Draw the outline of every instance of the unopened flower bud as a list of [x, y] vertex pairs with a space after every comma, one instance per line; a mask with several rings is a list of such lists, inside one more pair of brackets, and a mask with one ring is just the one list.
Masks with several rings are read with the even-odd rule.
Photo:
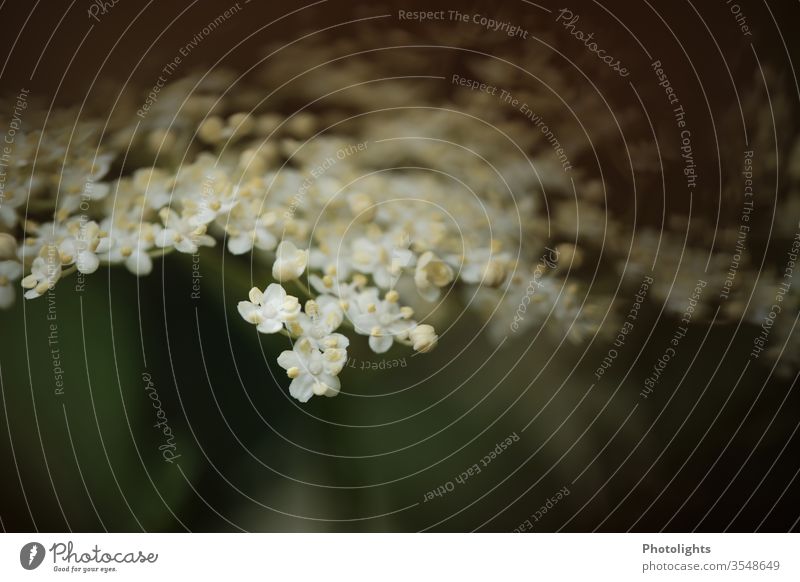
[[280, 282], [297, 279], [304, 271], [307, 265], [308, 255], [308, 251], [298, 249], [295, 245], [288, 241], [281, 242], [276, 251], [276, 258], [272, 268], [273, 277]]
[[420, 324], [410, 331], [410, 337], [414, 350], [425, 354], [435, 348], [438, 342], [438, 336], [432, 326], [427, 324]]

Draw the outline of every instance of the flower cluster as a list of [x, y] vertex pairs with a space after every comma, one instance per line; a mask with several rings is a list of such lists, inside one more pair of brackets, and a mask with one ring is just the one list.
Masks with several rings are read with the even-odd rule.
[[[272, 283], [263, 292], [255, 286], [250, 292], [248, 301], [241, 301], [238, 306], [239, 313], [246, 321], [255, 325], [258, 332], [265, 334], [283, 333], [293, 340], [293, 350], [282, 352], [277, 361], [292, 380], [290, 387], [291, 395], [304, 403], [314, 395], [336, 396], [340, 389], [338, 375], [346, 364], [349, 339], [336, 331], [345, 324], [358, 334], [368, 336], [369, 347], [377, 353], [385, 353], [396, 342], [409, 346], [420, 352], [428, 352], [436, 345], [438, 338], [432, 326], [413, 321], [413, 308], [399, 306], [399, 293], [392, 289], [382, 295], [378, 286], [368, 286], [366, 277], [359, 274], [354, 276], [352, 281], [344, 282], [330, 274], [310, 276], [318, 295], [306, 301], [302, 309], [298, 298], [288, 294], [280, 283]], [[291, 242], [285, 241], [278, 246], [273, 267], [273, 277], [281, 282], [294, 281], [305, 271], [307, 264], [307, 251], [299, 250]]]
[[[567, 176], [552, 146], [526, 117], [478, 91], [437, 90], [427, 81], [359, 82], [390, 69], [414, 74], [414, 59], [387, 63], [391, 51], [356, 56], [318, 71], [317, 63], [351, 47], [344, 40], [315, 47], [287, 48], [282, 57], [230, 92], [238, 77], [224, 69], [172, 81], [133, 128], [138, 97], [123, 96], [111, 119], [70, 109], [49, 113], [31, 102], [18, 132], [0, 201], [0, 307], [10, 306], [20, 283], [27, 298], [42, 296], [70, 272], [92, 273], [102, 265], [120, 265], [139, 276], [152, 272], [153, 259], [167, 253], [192, 254], [221, 243], [233, 255], [252, 254], [259, 281], [274, 280], [237, 305], [242, 318], [264, 334], [284, 334], [293, 345], [277, 359], [291, 380], [290, 393], [299, 400], [337, 395], [350, 341], [361, 335], [372, 351], [383, 354], [397, 344], [425, 353], [434, 348], [453, 304], [483, 315], [494, 339], [544, 326], [577, 342], [619, 327], [612, 320], [621, 293], [597, 282], [599, 269], [586, 268], [592, 261], [626, 285], [644, 272], [655, 275], [652, 297], [679, 315], [699, 272], [719, 288], [731, 268], [728, 256], [703, 250], [704, 240], [688, 245], [679, 228], [662, 232], [637, 226], [608, 210], [605, 184], [578, 170]], [[505, 88], [548, 121], [572, 160], [590, 152], [584, 131], [549, 93], [535, 92], [517, 70], [477, 56], [464, 65], [477, 76]], [[589, 125], [597, 145], [618, 129], [587, 95], [576, 94], [557, 67], [548, 66], [537, 53], [518, 57], [548, 72], [550, 88], [571, 99], [572, 107]], [[293, 99], [310, 102], [328, 82], [348, 90], [328, 93], [325, 110], [287, 113], [294, 104], [277, 94], [265, 110], [262, 87], [277, 86], [299, 67], [316, 73], [293, 82]], [[745, 266], [727, 304], [746, 306]], [[721, 315], [738, 318], [743, 314], [729, 307]], [[386, 38], [361, 39], [382, 46]], [[401, 107], [414, 101], [430, 106]], [[697, 311], [711, 313], [705, 303]]]

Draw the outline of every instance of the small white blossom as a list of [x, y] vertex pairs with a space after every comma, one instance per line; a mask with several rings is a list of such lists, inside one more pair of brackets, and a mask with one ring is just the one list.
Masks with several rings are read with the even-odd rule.
[[253, 219], [262, 203], [258, 200], [248, 200], [239, 204], [233, 209], [225, 226], [228, 236], [228, 250], [233, 254], [238, 255], [250, 252], [254, 247], [263, 250], [269, 251], [275, 249], [277, 242], [277, 238], [272, 231], [278, 219], [273, 211], [267, 212]]
[[184, 202], [184, 209], [189, 214], [188, 222], [194, 226], [208, 225], [219, 217], [227, 216], [239, 202], [238, 189], [231, 186], [226, 177], [217, 172], [205, 177], [199, 197], [190, 198]]
[[290, 322], [287, 326], [293, 334], [301, 339], [308, 340], [315, 348], [322, 352], [332, 373], [338, 374], [346, 363], [347, 355], [346, 349], [349, 345], [349, 339], [345, 335], [333, 332], [331, 325], [322, 318], [309, 316], [303, 313], [298, 316], [297, 320]]
[[158, 229], [155, 239], [156, 246], [163, 248], [174, 247], [178, 252], [193, 254], [197, 252], [200, 246], [214, 246], [215, 242], [213, 238], [206, 234], [206, 225], [195, 226], [186, 219], [180, 216], [176, 212], [164, 208], [160, 213], [164, 226]]
[[338, 300], [331, 296], [321, 295], [315, 300], [310, 300], [306, 303], [305, 310], [288, 328], [293, 335], [310, 337], [321, 350], [325, 348], [321, 345], [323, 340], [335, 331], [342, 324], [344, 317], [344, 312]]
[[376, 353], [384, 353], [390, 349], [395, 340], [403, 340], [407, 339], [409, 331], [417, 324], [410, 319], [411, 314], [410, 310], [400, 308], [396, 299], [396, 291], [390, 291], [385, 299], [376, 303], [370, 303], [366, 305], [364, 311], [354, 317], [355, 331], [360, 334], [369, 336], [369, 346]]
[[171, 199], [175, 180], [171, 177], [163, 170], [156, 168], [143, 168], [134, 172], [132, 181], [137, 190], [143, 192], [148, 207], [157, 210], [169, 204]]
[[287, 375], [292, 379], [289, 390], [291, 395], [301, 402], [307, 402], [313, 395], [335, 396], [340, 391], [340, 382], [337, 376], [342, 367], [336, 362], [331, 362], [327, 360], [322, 352], [314, 346], [308, 338], [302, 338], [295, 343], [293, 350], [283, 351], [278, 358], [278, 364], [287, 371]]
[[259, 333], [270, 334], [275, 333], [283, 329], [284, 324], [296, 318], [300, 312], [300, 305], [297, 298], [287, 294], [281, 285], [272, 283], [268, 286], [264, 292], [255, 287], [250, 290], [249, 301], [240, 301], [238, 305], [238, 311], [243, 318], [250, 323], [256, 324]]
[[154, 226], [146, 222], [139, 225], [127, 225], [127, 229], [120, 226], [115, 227], [109, 222], [103, 226], [109, 229], [110, 246], [105, 256], [100, 256], [111, 264], [123, 263], [130, 272], [138, 276], [147, 275], [152, 271], [153, 264], [149, 252], [154, 245]]
[[360, 237], [353, 242], [351, 260], [354, 269], [364, 274], [371, 275], [376, 285], [383, 289], [390, 289], [394, 286], [405, 268], [413, 266], [414, 258], [413, 252], [408, 249], [408, 241], [396, 241], [391, 237], [385, 237], [376, 242], [364, 237]]
[[298, 317], [287, 323], [287, 328], [293, 336], [310, 341], [313, 346], [322, 352], [330, 369], [338, 374], [346, 363], [347, 355], [346, 349], [349, 345], [349, 340], [345, 335], [333, 332], [343, 323], [344, 314], [338, 300], [331, 296], [322, 295], [315, 300], [310, 300], [306, 303], [305, 312], [298, 315]]
[[417, 289], [422, 297], [428, 301], [435, 301], [441, 296], [441, 288], [447, 286], [453, 281], [454, 275], [452, 268], [447, 263], [440, 259], [433, 253], [429, 251], [422, 255], [417, 263], [414, 279]]
[[97, 255], [107, 252], [110, 246], [110, 242], [107, 236], [94, 221], [85, 224], [73, 223], [73, 231], [77, 231], [74, 236], [70, 236], [64, 239], [59, 246], [61, 261], [63, 265], [69, 265], [74, 263], [79, 271], [84, 274], [90, 274], [96, 271], [101, 261]]

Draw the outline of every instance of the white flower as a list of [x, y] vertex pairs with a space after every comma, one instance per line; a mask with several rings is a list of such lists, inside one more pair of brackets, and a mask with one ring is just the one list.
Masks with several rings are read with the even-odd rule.
[[367, 313], [376, 306], [380, 302], [379, 291], [376, 287], [368, 287], [360, 290], [349, 298], [347, 302], [347, 315], [352, 320], [362, 314]]
[[24, 296], [28, 299], [36, 298], [44, 294], [53, 287], [60, 277], [62, 272], [60, 259], [57, 248], [53, 245], [45, 245], [42, 250], [39, 257], [36, 257], [33, 262], [30, 274], [23, 279], [21, 283], [24, 288], [28, 289]]
[[186, 219], [181, 217], [174, 211], [164, 208], [159, 213], [165, 226], [159, 228], [155, 237], [155, 245], [161, 248], [174, 247], [178, 252], [193, 254], [197, 252], [200, 246], [214, 246], [215, 240], [206, 234], [206, 225], [195, 226]]
[[343, 367], [347, 358], [346, 349], [349, 345], [349, 338], [339, 333], [334, 333], [343, 321], [344, 314], [337, 298], [322, 295], [315, 300], [306, 301], [305, 311], [287, 324], [287, 328], [294, 337], [303, 338], [311, 342], [312, 346], [323, 352], [330, 369], [338, 373]]
[[102, 154], [92, 160], [88, 157], [73, 160], [71, 164], [65, 165], [65, 169], [59, 180], [59, 185], [64, 196], [63, 201], [78, 194], [97, 200], [104, 198], [110, 190], [107, 184], [98, 183], [108, 172], [116, 154]]
[[226, 216], [239, 203], [238, 190], [230, 185], [224, 176], [212, 175], [207, 175], [203, 182], [199, 199], [191, 198], [184, 201], [184, 209], [189, 215], [188, 222], [194, 226], [208, 225], [220, 216]]
[[308, 258], [308, 251], [298, 249], [292, 242], [283, 240], [278, 246], [276, 252], [276, 258], [272, 268], [273, 277], [280, 282], [293, 280], [298, 278], [304, 271], [306, 267]]
[[325, 337], [333, 333], [341, 324], [344, 318], [344, 313], [338, 300], [331, 296], [321, 295], [315, 300], [306, 301], [305, 312], [301, 314], [287, 326], [290, 332], [296, 336], [307, 336], [312, 339], [317, 347], [324, 349], [322, 345], [318, 345]]
[[435, 301], [440, 297], [441, 293], [440, 288], [447, 286], [453, 281], [454, 275], [452, 268], [433, 253], [429, 251], [423, 254], [419, 259], [415, 272], [414, 281], [421, 296], [428, 301]]
[[111, 242], [110, 248], [104, 258], [111, 264], [123, 263], [130, 272], [138, 276], [148, 275], [152, 270], [152, 260], [148, 252], [152, 248], [154, 239], [153, 226], [147, 222], [140, 225], [131, 225], [126, 229], [121, 227], [107, 226], [110, 230], [109, 235]]
[[19, 262], [12, 260], [0, 261], [0, 308], [5, 308], [9, 307], [14, 303], [15, 293], [12, 282], [20, 277], [23, 271], [22, 266]]
[[255, 287], [251, 289], [249, 296], [250, 301], [241, 301], [238, 305], [238, 310], [241, 316], [247, 321], [257, 325], [257, 330], [262, 333], [271, 334], [280, 331], [285, 323], [296, 318], [300, 311], [300, 304], [296, 297], [288, 295], [281, 285], [273, 283], [268, 286], [264, 292]]
[[390, 349], [395, 339], [404, 340], [408, 338], [408, 332], [417, 324], [409, 319], [413, 313], [407, 308], [400, 308], [397, 302], [397, 291], [390, 291], [383, 301], [366, 305], [366, 310], [354, 317], [355, 331], [360, 334], [369, 336], [369, 346], [376, 353], [384, 353]]
[[353, 241], [351, 258], [353, 268], [362, 273], [371, 275], [376, 285], [383, 289], [389, 289], [393, 287], [402, 273], [404, 268], [413, 266], [414, 256], [413, 252], [408, 249], [408, 240], [401, 240], [397, 241], [388, 236], [375, 243], [364, 236]]
[[304, 314], [300, 314], [298, 321], [288, 324], [293, 328], [299, 325], [302, 332], [300, 338], [309, 341], [314, 348], [322, 352], [331, 373], [338, 374], [342, 369], [347, 359], [347, 349], [350, 340], [343, 334], [331, 332], [329, 326], [322, 322], [313, 320]]
[[349, 246], [345, 245], [340, 234], [324, 234], [325, 225], [315, 231], [316, 246], [309, 249], [309, 261], [308, 266], [309, 270], [316, 269], [328, 275], [337, 277], [339, 281], [347, 280], [352, 270], [352, 259]]
[[340, 382], [336, 374], [341, 370], [341, 366], [336, 363], [329, 362], [319, 350], [313, 346], [312, 342], [307, 338], [301, 338], [294, 346], [293, 350], [283, 351], [278, 358], [278, 364], [287, 371], [287, 375], [292, 379], [289, 390], [291, 395], [301, 402], [306, 402], [314, 395], [336, 396], [340, 389]]
[[342, 308], [340, 300], [333, 296], [327, 295], [318, 295], [315, 301], [316, 306], [317, 318], [324, 321], [333, 330], [337, 329], [342, 323], [344, 319], [344, 312]]
[[421, 324], [413, 328], [409, 334], [412, 344], [414, 350], [425, 354], [435, 348], [438, 342], [438, 336], [432, 326], [427, 324]]
[[144, 194], [147, 206], [150, 208], [157, 210], [169, 204], [174, 186], [174, 178], [168, 176], [165, 171], [157, 168], [143, 168], [134, 172], [132, 179], [135, 187]]
[[228, 249], [232, 254], [239, 255], [251, 251], [254, 247], [264, 250], [274, 250], [277, 244], [277, 239], [270, 229], [275, 226], [276, 218], [274, 212], [267, 212], [255, 219], [253, 218], [262, 202], [257, 200], [251, 200], [246, 203], [241, 203], [232, 210], [225, 228], [228, 234]]
[[70, 226], [77, 227], [77, 232], [74, 236], [70, 236], [61, 242], [59, 249], [62, 264], [69, 265], [74, 263], [79, 271], [84, 274], [90, 274], [96, 271], [99, 266], [100, 260], [96, 253], [106, 253], [110, 246], [110, 242], [106, 234], [100, 230], [99, 226], [94, 222], [89, 222], [85, 224], [74, 223]]

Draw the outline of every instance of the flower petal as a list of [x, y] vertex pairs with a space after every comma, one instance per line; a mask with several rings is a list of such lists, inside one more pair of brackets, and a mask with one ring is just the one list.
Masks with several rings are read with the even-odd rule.
[[394, 340], [393, 336], [389, 335], [384, 335], [382, 336], [370, 336], [369, 341], [369, 346], [374, 352], [379, 354], [387, 352], [391, 347]]
[[240, 301], [237, 306], [238, 311], [244, 320], [250, 323], [255, 323], [257, 324], [261, 322], [261, 316], [259, 307], [248, 301]]
[[148, 275], [152, 270], [153, 265], [152, 260], [146, 252], [139, 251], [135, 251], [125, 260], [125, 266], [129, 271], [138, 276]]
[[235, 255], [239, 255], [244, 254], [252, 250], [253, 244], [252, 238], [248, 235], [243, 234], [235, 237], [229, 237], [227, 247], [230, 252]]
[[289, 389], [291, 396], [303, 403], [307, 402], [314, 395], [314, 385], [316, 381], [312, 375], [304, 374], [292, 380]]
[[276, 307], [280, 307], [286, 297], [286, 292], [280, 284], [272, 283], [265, 289], [262, 304], [272, 304]]
[[293, 367], [303, 368], [301, 361], [297, 353], [291, 350], [285, 350], [278, 356], [277, 361], [278, 365], [283, 368], [287, 370]]
[[261, 323], [257, 326], [257, 330], [261, 333], [267, 334], [271, 334], [279, 332], [283, 328], [283, 324], [279, 320], [273, 319], [267, 319]]

